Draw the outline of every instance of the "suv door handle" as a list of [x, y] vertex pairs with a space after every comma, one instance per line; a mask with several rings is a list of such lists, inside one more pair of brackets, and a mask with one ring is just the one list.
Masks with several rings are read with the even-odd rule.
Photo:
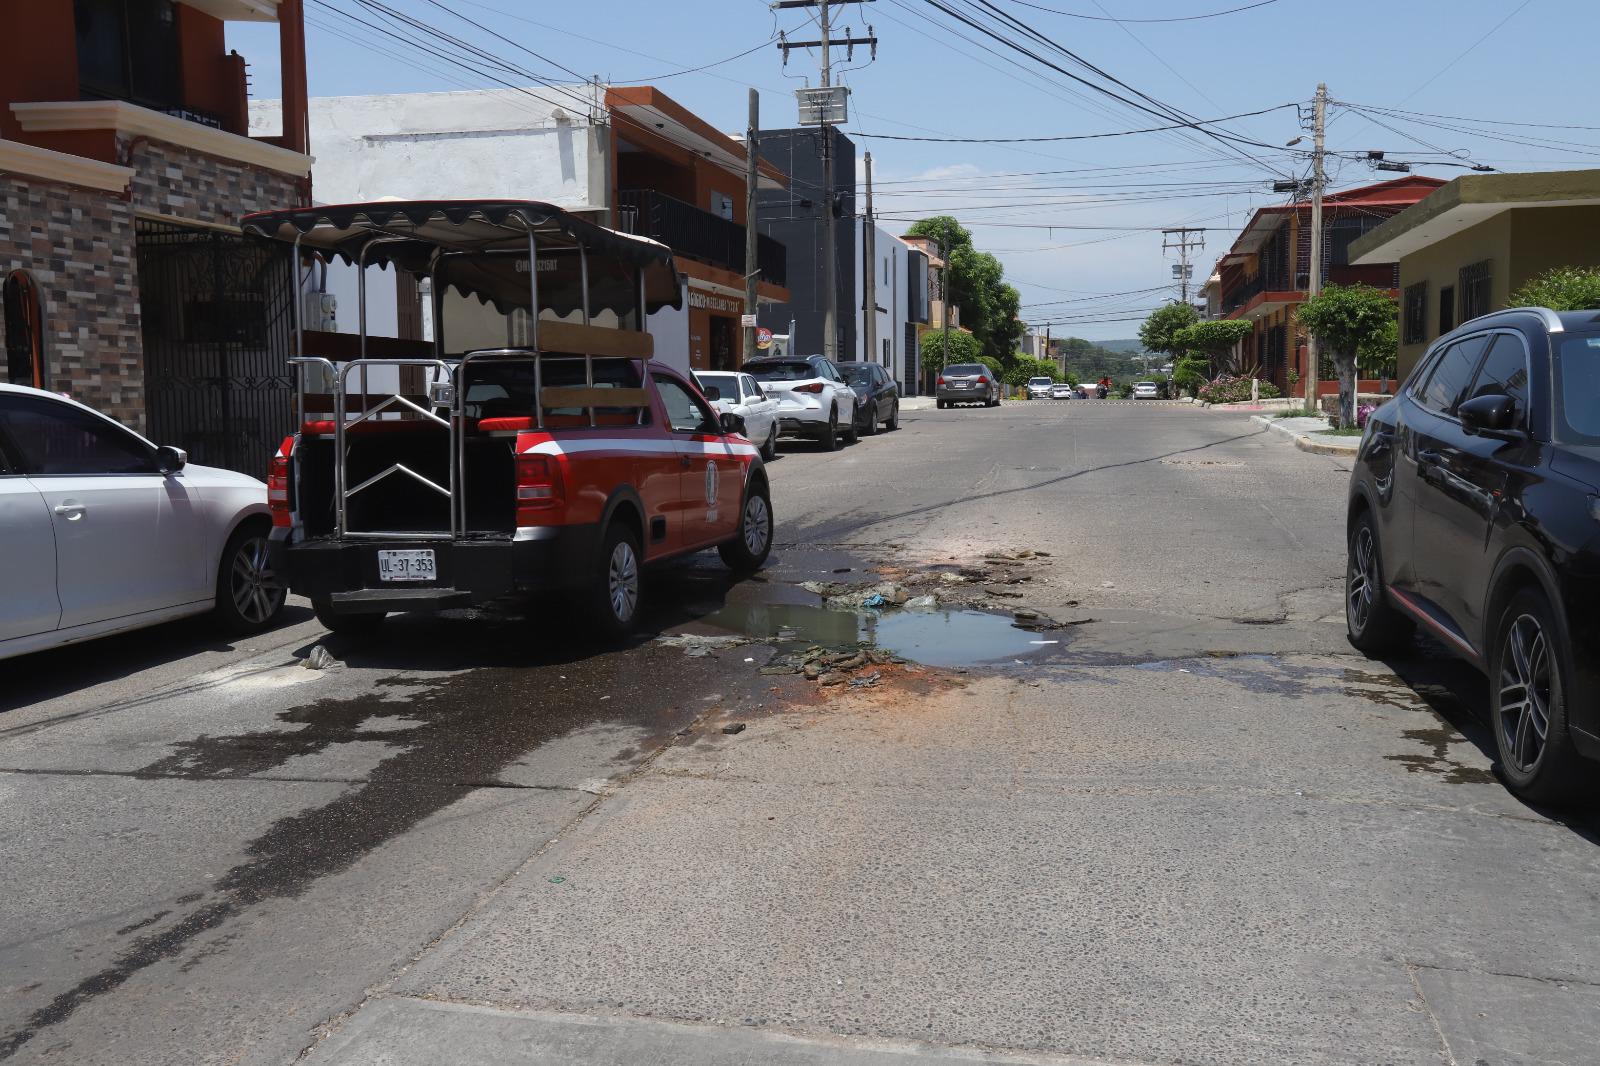
[[53, 507], [53, 513], [64, 517], [69, 521], [78, 521], [86, 512], [86, 506], [78, 503], [66, 502]]
[[1436, 466], [1441, 463], [1442, 459], [1441, 453], [1435, 450], [1427, 449], [1417, 451], [1417, 460], [1420, 465]]

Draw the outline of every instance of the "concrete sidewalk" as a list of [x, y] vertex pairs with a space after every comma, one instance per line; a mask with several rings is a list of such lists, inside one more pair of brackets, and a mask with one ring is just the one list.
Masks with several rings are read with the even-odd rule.
[[1278, 418], [1267, 415], [1252, 415], [1251, 420], [1267, 427], [1273, 432], [1291, 439], [1300, 450], [1318, 454], [1342, 456], [1354, 456], [1359, 449], [1360, 437], [1333, 436], [1328, 430], [1327, 420], [1319, 417], [1300, 417]]

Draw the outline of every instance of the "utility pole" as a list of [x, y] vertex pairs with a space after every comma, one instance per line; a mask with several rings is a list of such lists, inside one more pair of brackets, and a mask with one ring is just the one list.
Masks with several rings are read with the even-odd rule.
[[[825, 292], [823, 354], [832, 361], [838, 359], [837, 236], [836, 232], [838, 199], [834, 174], [834, 123], [828, 106], [824, 106], [815, 123], [820, 128], [823, 169], [823, 284]], [[844, 41], [834, 41], [831, 36], [830, 6], [840, 3], [862, 3], [870, 0], [778, 0], [773, 5], [775, 9], [818, 7], [819, 41], [791, 41], [781, 35], [777, 46], [783, 51], [786, 63], [790, 51], [797, 48], [820, 47], [820, 85], [824, 91], [832, 88], [831, 65], [832, 47], [845, 47], [851, 56], [856, 44], [869, 46], [875, 59], [877, 39], [869, 32], [867, 37], [859, 38], [849, 33]]]
[[[1313, 172], [1311, 192], [1311, 229], [1308, 299], [1316, 297], [1322, 289], [1323, 221], [1323, 198], [1326, 181], [1325, 162], [1325, 126], [1327, 91], [1325, 83], [1319, 83], [1314, 100], [1313, 119]], [[1319, 409], [1318, 385], [1319, 348], [1315, 335], [1307, 335], [1307, 371], [1305, 375], [1306, 409], [1312, 413]]]
[[1180, 281], [1181, 302], [1189, 303], [1189, 284], [1192, 268], [1190, 260], [1190, 252], [1204, 247], [1204, 228], [1178, 227], [1163, 230], [1163, 251], [1176, 250], [1179, 255], [1179, 264], [1176, 272]]
[[[745, 295], [744, 314], [751, 317], [757, 314], [759, 264], [758, 259], [757, 203], [758, 163], [759, 93], [755, 88], [750, 88], [748, 98], [748, 121], [745, 145], [747, 153], [746, 174], [745, 249]], [[758, 354], [756, 346], [756, 328], [753, 322], [743, 328], [744, 361], [749, 361]]]
[[[835, 186], [833, 128], [825, 115], [821, 130], [822, 142], [824, 200], [825, 206], [823, 246], [823, 280], [825, 295], [823, 355], [831, 361], [837, 360], [837, 316], [838, 308], [836, 270], [837, 266], [836, 229], [837, 196]], [[821, 53], [821, 84], [824, 89], [831, 87], [831, 53], [829, 0], [819, 0], [819, 18]]]
[[949, 345], [950, 327], [950, 320], [952, 304], [950, 288], [950, 263], [948, 242], [942, 242], [941, 247], [941, 258], [943, 265], [941, 269], [942, 327], [942, 357], [944, 365], [948, 365], [950, 353]]
[[[1192, 268], [1190, 258], [1190, 252], [1204, 247], [1204, 228], [1184, 227], [1176, 227], [1163, 230], [1163, 251], [1174, 250], [1178, 252], [1179, 260], [1176, 270], [1180, 283], [1180, 299], [1185, 305], [1189, 304], [1189, 285]], [[1148, 360], [1144, 369], [1148, 376]]]
[[863, 361], [877, 361], [877, 321], [875, 221], [873, 215], [872, 182], [872, 157], [869, 151], [864, 157], [866, 206], [863, 227], [864, 269], [864, 349], [862, 355]]

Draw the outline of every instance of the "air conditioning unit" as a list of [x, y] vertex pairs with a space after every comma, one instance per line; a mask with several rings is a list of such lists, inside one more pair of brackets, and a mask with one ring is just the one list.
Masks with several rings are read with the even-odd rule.
[[337, 298], [334, 294], [326, 293], [312, 292], [304, 294], [303, 307], [303, 323], [305, 329], [328, 332], [337, 332]]

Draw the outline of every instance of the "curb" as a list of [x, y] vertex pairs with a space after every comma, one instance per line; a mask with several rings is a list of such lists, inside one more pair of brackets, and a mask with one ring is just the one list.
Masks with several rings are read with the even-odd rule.
[[1291, 440], [1298, 449], [1313, 454], [1336, 456], [1355, 456], [1359, 450], [1359, 438], [1344, 438], [1337, 441], [1318, 441], [1313, 436], [1279, 425], [1276, 420], [1257, 415], [1251, 415], [1251, 421], [1262, 424], [1271, 432]]

